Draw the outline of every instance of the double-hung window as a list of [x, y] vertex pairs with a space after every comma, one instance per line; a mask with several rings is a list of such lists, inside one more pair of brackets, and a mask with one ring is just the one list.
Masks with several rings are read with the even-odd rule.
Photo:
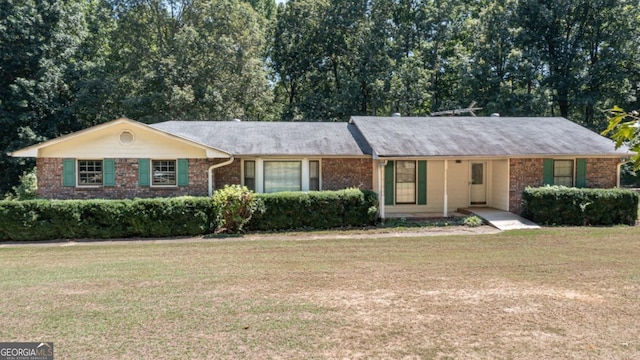
[[244, 186], [253, 191], [257, 190], [256, 189], [255, 184], [256, 184], [255, 180], [256, 178], [255, 165], [255, 161], [251, 160], [245, 160], [244, 163]]
[[558, 185], [566, 186], [570, 187], [574, 185], [574, 164], [573, 160], [554, 160], [553, 177], [553, 184]]
[[62, 161], [63, 178], [62, 185], [66, 187], [84, 187], [88, 188], [102, 186], [115, 186], [115, 159], [92, 160], [68, 158]]
[[99, 186], [103, 185], [103, 160], [78, 160], [77, 182], [78, 186]]
[[543, 164], [543, 185], [558, 185], [571, 187], [573, 186], [581, 188], [587, 186], [587, 166], [588, 160], [583, 158], [576, 159], [544, 159]]
[[387, 160], [384, 169], [384, 205], [401, 205], [406, 204], [427, 205], [427, 162], [424, 160]]
[[320, 189], [320, 163], [317, 159], [313, 161], [309, 161], [309, 190], [312, 191], [319, 191]]
[[416, 204], [416, 161], [397, 161], [396, 168], [396, 204]]
[[176, 160], [152, 160], [152, 185], [157, 186], [176, 186]]

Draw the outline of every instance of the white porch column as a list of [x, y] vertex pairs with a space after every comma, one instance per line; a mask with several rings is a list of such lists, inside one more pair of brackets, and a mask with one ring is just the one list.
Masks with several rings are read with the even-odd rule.
[[379, 205], [379, 214], [380, 218], [384, 219], [385, 217], [385, 206], [384, 201], [385, 203], [384, 194], [384, 185], [383, 181], [384, 181], [382, 174], [383, 174], [383, 168], [385, 165], [385, 161], [379, 161], [377, 164], [378, 191]]
[[258, 158], [256, 159], [255, 160], [255, 179], [256, 183], [255, 184], [256, 192], [259, 193], [263, 193], [264, 191], [264, 178], [263, 163], [263, 159], [259, 158]]
[[307, 158], [303, 158], [301, 164], [301, 190], [304, 191], [309, 191], [309, 159]]
[[444, 161], [444, 185], [443, 212], [443, 216], [447, 218], [448, 212], [448, 165], [448, 161], [446, 158]]

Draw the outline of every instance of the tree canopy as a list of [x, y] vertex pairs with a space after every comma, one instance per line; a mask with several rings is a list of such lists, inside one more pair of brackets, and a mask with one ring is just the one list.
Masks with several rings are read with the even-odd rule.
[[273, 0], [3, 0], [0, 7], [0, 195], [16, 185], [20, 174], [34, 166], [32, 162], [8, 157], [7, 152], [122, 116], [147, 123], [169, 120], [228, 120], [233, 118], [267, 121], [346, 121], [350, 115], [386, 115], [396, 112], [411, 116], [464, 107], [475, 101], [485, 115], [496, 112], [510, 116], [562, 116], [600, 132], [607, 127], [607, 117], [601, 110], [617, 106], [640, 109], [640, 29], [636, 26], [640, 11], [640, 0], [291, 0], [279, 5]]

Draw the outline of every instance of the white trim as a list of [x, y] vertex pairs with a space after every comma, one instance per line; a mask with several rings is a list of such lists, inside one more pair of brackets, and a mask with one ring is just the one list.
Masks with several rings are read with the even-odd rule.
[[[75, 188], [87, 189], [88, 188], [100, 188], [104, 186], [104, 159], [95, 159], [89, 158], [85, 159], [75, 158], [75, 177], [74, 175]], [[95, 184], [81, 185], [79, 181], [80, 169], [79, 161], [99, 161], [103, 164], [101, 164], [102, 172], [101, 170], [102, 176], [102, 182], [99, 184]]]
[[448, 165], [448, 161], [446, 158], [444, 161], [444, 183], [443, 204], [443, 216], [446, 217], [448, 216]]
[[[178, 187], [178, 163], [177, 159], [171, 159], [164, 158], [160, 159], [149, 159], [150, 173], [150, 187], [159, 188], [173, 188]], [[153, 162], [156, 161], [173, 161], [174, 163], [175, 184], [161, 185], [155, 185], [154, 182], [154, 173], [153, 168], [154, 170]]]
[[[216, 168], [222, 167], [231, 164], [235, 160], [233, 156], [230, 159], [222, 163], [211, 165], [208, 169], [208, 195], [211, 196], [213, 195], [213, 185], [214, 175], [213, 170]], [[240, 165], [243, 166], [243, 164]]]

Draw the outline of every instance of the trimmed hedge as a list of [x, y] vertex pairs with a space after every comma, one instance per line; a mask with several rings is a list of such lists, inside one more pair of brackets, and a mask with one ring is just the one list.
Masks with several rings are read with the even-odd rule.
[[[214, 201], [208, 197], [179, 197], [171, 198], [121, 200], [48, 200], [0, 201], [0, 241], [32, 241], [58, 239], [78, 239], [89, 238], [98, 239], [140, 237], [162, 237], [202, 235], [215, 231], [216, 213]], [[354, 189], [347, 190], [300, 193], [258, 194], [258, 198], [264, 201], [265, 211], [252, 219], [247, 228], [257, 230], [306, 229], [310, 228], [323, 229], [350, 226], [361, 226], [373, 223], [377, 217], [377, 196], [374, 192]]]
[[354, 226], [362, 226], [373, 224], [377, 218], [377, 195], [373, 191], [354, 189], [347, 189], [338, 191], [288, 192], [265, 194], [258, 194], [258, 198], [263, 201], [265, 211], [261, 214], [256, 214], [248, 225], [248, 229], [265, 231], [274, 230], [307, 229], [324, 229]]
[[211, 199], [204, 197], [179, 197], [177, 198], [118, 200], [48, 200], [4, 201], [0, 202], [0, 240], [7, 241], [95, 238], [99, 239], [137, 237], [163, 237], [193, 235], [198, 235], [211, 232], [215, 217]]
[[634, 225], [638, 217], [638, 207], [639, 199], [638, 194], [630, 190], [618, 189], [582, 189], [557, 186], [548, 186], [536, 188], [526, 188], [523, 194], [522, 203], [522, 216], [540, 224], [551, 225], [608, 225], [621, 224]]

